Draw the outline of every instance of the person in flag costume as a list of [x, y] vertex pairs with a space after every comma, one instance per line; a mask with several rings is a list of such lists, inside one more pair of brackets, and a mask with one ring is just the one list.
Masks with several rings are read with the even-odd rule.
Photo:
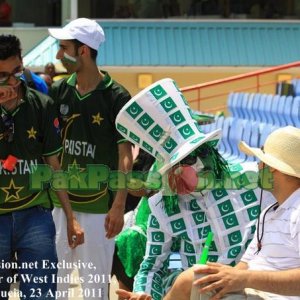
[[[122, 299], [152, 299], [159, 300], [163, 298], [176, 276], [170, 276], [168, 269], [170, 255], [175, 242], [179, 240], [180, 245], [179, 250], [183, 269], [187, 269], [195, 264], [200, 255], [206, 238], [209, 232], [214, 232], [214, 239], [209, 252], [209, 261], [220, 262], [233, 266], [238, 262], [252, 239], [255, 228], [255, 223], [260, 211], [260, 190], [257, 185], [258, 177], [258, 168], [256, 162], [238, 163], [230, 163], [224, 160], [216, 149], [220, 135], [219, 129], [205, 135], [192, 116], [191, 110], [175, 82], [171, 79], [165, 79], [155, 83], [138, 94], [125, 105], [116, 118], [116, 127], [125, 138], [138, 145], [157, 159], [154, 172], [149, 176], [145, 185], [149, 189], [161, 189], [158, 193], [149, 198], [150, 213], [147, 226], [147, 242], [145, 255], [134, 281], [133, 293], [120, 290], [116, 291]], [[262, 205], [275, 201], [269, 193]], [[161, 177], [161, 186], [154, 184], [158, 173]]]

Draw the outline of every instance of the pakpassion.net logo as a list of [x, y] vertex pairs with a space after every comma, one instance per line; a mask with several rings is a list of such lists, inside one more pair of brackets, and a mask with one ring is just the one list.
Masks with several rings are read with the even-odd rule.
[[61, 171], [53, 170], [50, 165], [36, 165], [30, 176], [30, 189], [34, 191], [38, 191], [49, 185], [54, 190], [76, 190], [87, 191], [100, 190], [107, 188], [113, 191], [121, 190], [138, 191], [145, 189], [152, 191], [156, 191], [162, 189], [179, 194], [184, 194], [201, 191], [205, 189], [210, 190], [221, 188], [229, 189], [254, 189], [260, 187], [268, 190], [272, 189], [273, 185], [272, 174], [267, 167], [259, 172], [249, 171], [242, 172], [238, 171], [233, 171], [224, 175], [218, 179], [212, 170], [196, 172], [191, 166], [180, 166], [170, 169], [163, 177], [159, 172], [149, 171], [145, 172], [141, 171], [131, 171], [126, 173], [118, 170], [111, 170], [108, 166], [101, 164], [97, 164], [87, 165], [85, 169], [79, 167], [81, 165], [69, 165], [67, 171]]

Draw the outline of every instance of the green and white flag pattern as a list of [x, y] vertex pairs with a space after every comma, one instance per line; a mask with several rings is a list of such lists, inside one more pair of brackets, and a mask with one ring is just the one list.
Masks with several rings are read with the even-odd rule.
[[142, 126], [144, 130], [147, 130], [154, 122], [154, 120], [146, 113], [141, 116], [141, 118], [137, 121], [141, 126], [141, 128]]
[[178, 129], [180, 133], [184, 139], [187, 139], [194, 135], [195, 135], [195, 133], [192, 128], [189, 124], [187, 124]]
[[167, 166], [172, 164], [186, 153], [193, 150], [207, 136], [201, 130], [192, 116], [191, 110], [186, 100], [173, 80], [166, 79], [141, 92], [128, 103], [117, 117], [116, 125], [118, 130], [123, 134], [125, 138], [139, 146], [154, 156], [159, 155]]
[[233, 212], [233, 206], [230, 200], [227, 200], [217, 205], [221, 216], [227, 215], [228, 214], [232, 212]]
[[116, 128], [122, 132], [127, 135], [128, 130], [126, 129], [128, 128], [126, 128], [120, 124], [118, 122], [117, 126], [118, 127]]
[[150, 131], [149, 133], [152, 137], [154, 140], [159, 141], [164, 132], [163, 128], [158, 125], [155, 125]]
[[[205, 192], [204, 196], [199, 193], [184, 196], [180, 195], [179, 198], [178, 211], [174, 214], [168, 216], [161, 204], [162, 198], [162, 193], [155, 194], [149, 201], [151, 210], [151, 214], [148, 221], [147, 238], [147, 245], [146, 252], [142, 266], [135, 279], [134, 288], [135, 292], [142, 291], [152, 295], [156, 295], [161, 300], [165, 292], [165, 287], [161, 283], [168, 273], [166, 268], [174, 239], [180, 237], [180, 252], [183, 270], [190, 267], [197, 261], [201, 254], [202, 249], [207, 236], [211, 230], [214, 234], [214, 240], [209, 251], [209, 260], [231, 265], [233, 265], [238, 262], [253, 236], [254, 231], [259, 209], [259, 200], [260, 190], [234, 190], [217, 189]], [[242, 174], [249, 169], [253, 170], [257, 170], [256, 162], [251, 164], [239, 165], [234, 169], [239, 169]], [[267, 201], [263, 201], [264, 207], [271, 203]], [[154, 276], [161, 279], [153, 281]], [[157, 281], [160, 285], [160, 289], [158, 288]]]
[[172, 114], [169, 116], [175, 126], [176, 126], [184, 122], [185, 120], [186, 122], [186, 120], [183, 115], [180, 111], [176, 111], [176, 112]]
[[241, 194], [242, 201], [243, 201], [245, 205], [252, 203], [257, 201], [257, 198], [253, 190], [248, 190], [250, 191], [247, 191]]
[[129, 137], [134, 141], [137, 143], [140, 143], [140, 137], [131, 132], [130, 131]]
[[164, 111], [168, 112], [176, 108], [177, 108], [177, 106], [174, 101], [171, 97], [168, 97], [168, 98], [160, 102], [160, 105], [163, 107]]
[[177, 144], [174, 139], [170, 138], [166, 141], [166, 142], [163, 147], [168, 153], [170, 153], [176, 148]]
[[136, 102], [133, 102], [132, 105], [129, 106], [126, 110], [130, 116], [134, 119], [136, 119], [136, 117], [140, 115], [143, 110]]
[[195, 253], [195, 250], [193, 244], [192, 244], [188, 242], [184, 241], [184, 252], [187, 253]]
[[167, 93], [160, 84], [156, 86], [150, 90], [151, 94], [155, 97], [155, 99], [159, 100], [160, 99], [167, 95]]
[[242, 247], [240, 246], [235, 246], [237, 247], [232, 247], [228, 252], [228, 258], [232, 258], [234, 259], [241, 253]]
[[181, 219], [176, 219], [170, 222], [171, 228], [173, 233], [176, 233], [186, 230], [186, 226], [184, 221], [183, 218], [179, 218]]

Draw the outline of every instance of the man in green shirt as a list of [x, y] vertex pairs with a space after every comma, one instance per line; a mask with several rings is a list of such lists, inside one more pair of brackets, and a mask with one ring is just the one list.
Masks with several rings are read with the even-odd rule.
[[[27, 87], [21, 79], [23, 71], [20, 42], [16, 36], [10, 35], [0, 35], [0, 126], [0, 242], [0, 283], [1, 299], [8, 299], [10, 284], [16, 281], [12, 271], [17, 268], [20, 280], [20, 298], [41, 297], [45, 299], [55, 299], [56, 289], [57, 258], [54, 240], [55, 236], [55, 228], [50, 208], [51, 204], [46, 187], [42, 186], [33, 189], [35, 183], [32, 179], [34, 174], [39, 172], [40, 168], [51, 170], [47, 163], [54, 170], [60, 170], [59, 162], [57, 155], [61, 150], [61, 142], [59, 134], [59, 125], [52, 101], [49, 97]], [[59, 191], [57, 195], [63, 208], [67, 221], [65, 237], [68, 241], [68, 247], [74, 248], [83, 242], [83, 233], [73, 214], [66, 191]], [[17, 254], [17, 263], [11, 260]]]
[[[53, 214], [58, 232], [57, 239], [57, 245], [58, 257], [60, 261], [93, 263], [91, 268], [79, 268], [79, 274], [84, 298], [89, 300], [92, 294], [94, 299], [108, 299], [108, 285], [114, 249], [114, 242], [113, 237], [121, 231], [123, 224], [123, 218], [126, 195], [126, 189], [118, 189], [116, 183], [116, 192], [114, 196], [107, 181], [117, 181], [118, 173], [111, 171], [118, 170], [126, 173], [132, 166], [131, 144], [125, 140], [117, 131], [115, 127], [115, 118], [119, 111], [131, 97], [127, 90], [119, 84], [112, 80], [108, 73], [98, 70], [96, 59], [99, 47], [105, 40], [103, 29], [94, 21], [85, 18], [81, 18], [73, 21], [61, 29], [49, 29], [50, 35], [59, 40], [59, 49], [56, 56], [60, 60], [71, 75], [68, 79], [63, 79], [53, 84], [50, 94], [56, 103], [62, 127], [63, 151], [60, 158], [62, 167], [67, 174], [67, 187], [73, 210], [85, 231], [85, 244], [74, 251], [70, 250], [66, 251], [66, 241], [64, 236], [65, 220], [58, 202], [55, 202], [55, 208]], [[58, 288], [62, 293], [68, 289], [70, 281], [66, 280], [58, 284]], [[70, 275], [72, 269], [60, 268], [58, 276], [65, 278]], [[102, 275], [100, 282], [95, 279]], [[61, 299], [65, 299], [62, 295]]]

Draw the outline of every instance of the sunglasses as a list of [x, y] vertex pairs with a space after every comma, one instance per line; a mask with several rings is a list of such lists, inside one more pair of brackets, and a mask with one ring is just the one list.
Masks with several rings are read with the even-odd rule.
[[181, 160], [180, 163], [182, 165], [190, 165], [190, 166], [195, 164], [197, 161], [197, 156], [193, 156], [189, 155], [188, 156]]
[[20, 80], [20, 79], [24, 72], [24, 69], [20, 70], [10, 73], [8, 72], [0, 72], [0, 85], [5, 85], [12, 76], [16, 78], [14, 79]]
[[5, 130], [3, 134], [3, 139], [9, 143], [11, 143], [13, 141], [14, 131], [14, 121], [12, 116], [10, 115], [2, 114], [1, 116], [4, 126]]
[[211, 153], [211, 149], [208, 147], [206, 147], [202, 146], [202, 147], [194, 151], [189, 155], [182, 160], [181, 159], [180, 164], [184, 165], [192, 165], [196, 163], [197, 161], [197, 157], [201, 158], [199, 159], [204, 159], [208, 157]]

